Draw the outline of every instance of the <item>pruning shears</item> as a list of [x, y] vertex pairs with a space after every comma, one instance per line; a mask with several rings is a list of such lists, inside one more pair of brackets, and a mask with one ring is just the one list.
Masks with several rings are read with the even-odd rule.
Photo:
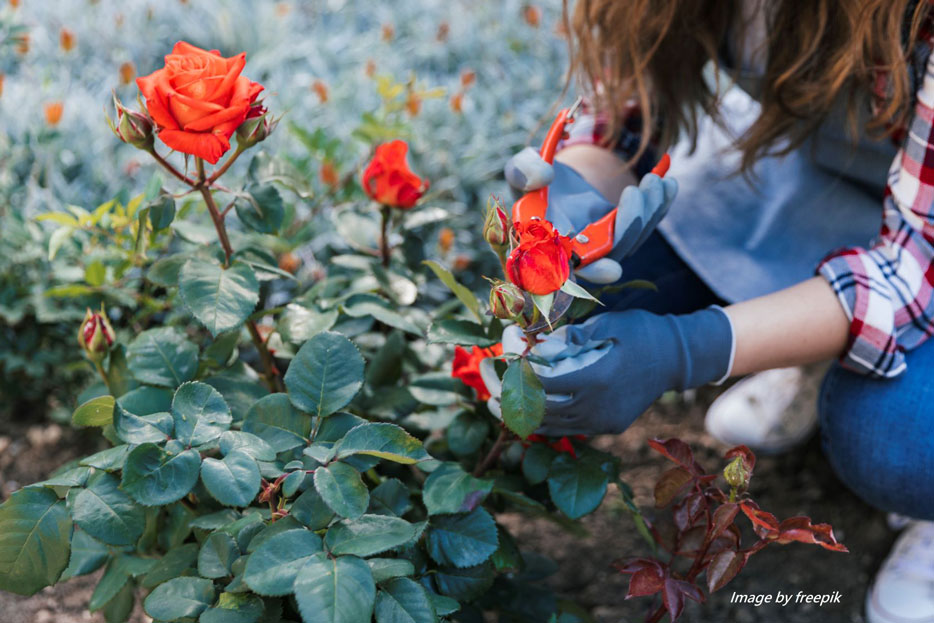
[[[572, 238], [572, 262], [575, 268], [586, 266], [610, 253], [614, 244], [615, 226], [618, 208], [614, 207], [611, 211], [596, 221], [589, 224]], [[548, 205], [548, 185], [540, 189], [528, 192], [514, 203], [512, 213], [513, 223], [545, 219]], [[549, 164], [553, 164], [557, 145], [564, 136], [567, 125], [572, 124], [583, 99], [579, 97], [571, 107], [560, 111], [550, 128], [540, 150], [541, 157]], [[670, 165], [670, 157], [666, 153], [651, 172], [663, 177], [667, 172]]]

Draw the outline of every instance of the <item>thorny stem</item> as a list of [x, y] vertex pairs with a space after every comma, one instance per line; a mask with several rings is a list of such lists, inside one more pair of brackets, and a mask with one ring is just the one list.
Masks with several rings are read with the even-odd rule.
[[498, 436], [490, 450], [474, 470], [473, 477], [481, 477], [496, 461], [502, 452], [504, 444], [509, 436], [509, 431], [504, 427], [502, 427]]
[[388, 238], [388, 229], [391, 213], [391, 207], [387, 206], [381, 206], [381, 231], [379, 244], [382, 263], [384, 267], [389, 267], [390, 263], [390, 255], [391, 251]]
[[198, 185], [197, 181], [191, 179], [179, 171], [170, 163], [156, 152], [155, 148], [148, 150], [152, 157], [164, 168], [170, 173], [181, 181], [194, 188]]
[[218, 209], [211, 192], [205, 180], [204, 161], [200, 158], [196, 158], [196, 163], [198, 174], [197, 188], [201, 193], [208, 208], [211, 217], [218, 235], [218, 237], [225, 254], [225, 268], [230, 265], [230, 259], [233, 253], [224, 222], [224, 218]]

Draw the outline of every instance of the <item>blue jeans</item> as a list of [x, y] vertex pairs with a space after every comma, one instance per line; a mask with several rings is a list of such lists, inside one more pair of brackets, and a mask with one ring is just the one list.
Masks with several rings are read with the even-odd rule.
[[[824, 379], [819, 401], [820, 431], [824, 452], [841, 481], [866, 502], [882, 510], [896, 512], [917, 519], [934, 520], [934, 347], [924, 345], [908, 354], [908, 370], [896, 379], [878, 380], [850, 372], [835, 363]], [[623, 261], [623, 280], [644, 279], [654, 282], [660, 291], [630, 289], [603, 299], [609, 309], [643, 308], [656, 313], [687, 313], [721, 301], [677, 255], [660, 234], [654, 233], [635, 255]]]

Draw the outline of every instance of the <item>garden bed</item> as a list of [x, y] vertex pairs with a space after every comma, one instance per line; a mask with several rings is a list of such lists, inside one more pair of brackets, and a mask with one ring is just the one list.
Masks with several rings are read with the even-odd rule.
[[[744, 572], [702, 606], [689, 605], [682, 620], [690, 622], [734, 621], [738, 623], [797, 622], [847, 623], [863, 621], [863, 603], [866, 589], [896, 536], [886, 525], [884, 514], [864, 504], [840, 483], [822, 453], [816, 436], [803, 449], [778, 457], [760, 456], [751, 490], [762, 507], [782, 517], [805, 514], [834, 526], [836, 536], [851, 549], [849, 554], [836, 554], [798, 545], [768, 548], [753, 559]], [[561, 596], [581, 603], [599, 623], [616, 623], [640, 620], [647, 608], [646, 600], [624, 600], [629, 580], [609, 566], [617, 558], [647, 553], [647, 548], [620, 505], [618, 496], [611, 493], [597, 512], [581, 520], [590, 535], [580, 540], [545, 519], [529, 519], [519, 514], [502, 514], [498, 519], [518, 537], [522, 548], [548, 556], [557, 563], [558, 571], [547, 581]], [[640, 418], [624, 435], [600, 438], [595, 445], [622, 458], [624, 480], [632, 485], [640, 507], [650, 512], [652, 486], [667, 462], [645, 445], [646, 438], [677, 436], [690, 444], [702, 464], [712, 469], [719, 464], [725, 447], [703, 432], [703, 408], [715, 394], [702, 391], [694, 403], [677, 402], [659, 405]], [[61, 463], [95, 449], [96, 436], [53, 425], [23, 427], [4, 422], [0, 427], [0, 443], [10, 444], [0, 452], [0, 487], [41, 480]], [[68, 623], [103, 622], [103, 616], [87, 614], [86, 605], [101, 572], [48, 588], [28, 599], [0, 591], [0, 612], [4, 613], [3, 623]], [[842, 593], [840, 604], [818, 606], [793, 603], [786, 607], [730, 604], [731, 594], [773, 594], [780, 589], [784, 593]], [[148, 621], [138, 607], [132, 623]]]

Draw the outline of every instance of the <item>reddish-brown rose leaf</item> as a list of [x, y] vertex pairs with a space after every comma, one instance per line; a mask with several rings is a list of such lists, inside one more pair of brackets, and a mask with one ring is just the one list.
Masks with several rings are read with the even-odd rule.
[[696, 462], [690, 448], [686, 443], [678, 439], [673, 438], [665, 441], [654, 439], [648, 441], [649, 446], [670, 460], [685, 468], [693, 473], [704, 473]]
[[726, 503], [717, 508], [713, 514], [711, 534], [709, 538], [712, 540], [720, 536], [728, 526], [732, 525], [739, 511], [739, 506], [734, 503]]
[[681, 467], [676, 467], [670, 469], [663, 474], [658, 481], [654, 490], [655, 502], [657, 508], [662, 508], [670, 504], [675, 497], [688, 483], [692, 482], [693, 478], [692, 473]]
[[665, 581], [662, 595], [664, 607], [668, 612], [672, 623], [680, 617], [684, 607], [684, 595], [677, 580], [669, 579]]
[[731, 549], [722, 551], [714, 556], [706, 570], [708, 590], [711, 594], [724, 586], [736, 576], [746, 563], [746, 555]]
[[741, 536], [741, 532], [737, 526], [734, 524], [729, 526], [721, 535], [712, 541], [708, 548], [708, 557], [712, 557], [717, 553], [726, 549], [738, 549], [740, 544]]
[[783, 544], [789, 543], [793, 541], [818, 545], [829, 550], [841, 552], [848, 552], [847, 548], [836, 540], [832, 528], [829, 524], [812, 524], [809, 517], [794, 517], [782, 521], [778, 529], [777, 542]]
[[654, 594], [661, 590], [665, 583], [665, 575], [657, 569], [648, 566], [637, 571], [631, 576], [628, 594], [627, 592], [626, 599], [633, 597], [645, 596]]
[[680, 580], [675, 580], [676, 583], [684, 596], [685, 597], [699, 603], [705, 603], [706, 597], [699, 587], [689, 582]]
[[779, 528], [779, 523], [776, 517], [772, 514], [762, 510], [752, 500], [746, 500], [740, 503], [740, 508], [753, 524], [754, 529], [761, 539], [775, 534]]
[[738, 456], [742, 458], [745, 469], [751, 473], [755, 467], [756, 457], [754, 453], [745, 445], [740, 445], [729, 450], [725, 455], [725, 460], [730, 460]]
[[704, 544], [707, 532], [707, 528], [704, 524], [690, 529], [684, 532], [679, 535], [678, 546], [675, 553], [682, 556], [690, 557], [694, 557]]
[[663, 567], [657, 560], [645, 558], [629, 558], [615, 561], [613, 565], [618, 571], [624, 574], [630, 574], [645, 568], [653, 568], [657, 570], [659, 574], [663, 573]]
[[703, 493], [693, 493], [685, 497], [685, 498], [673, 507], [672, 512], [675, 524], [680, 531], [684, 531], [693, 526], [700, 517], [703, 516], [707, 505], [707, 500]]

